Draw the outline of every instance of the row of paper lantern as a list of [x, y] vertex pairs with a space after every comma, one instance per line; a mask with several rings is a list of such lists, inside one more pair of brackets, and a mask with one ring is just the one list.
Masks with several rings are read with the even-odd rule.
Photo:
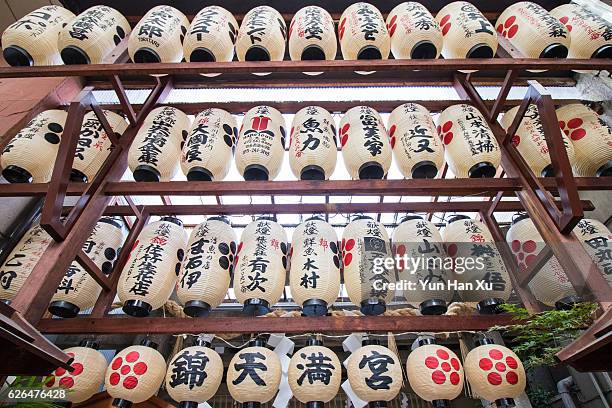
[[[331, 176], [335, 168], [339, 141], [347, 170], [353, 179], [381, 179], [388, 173], [393, 155], [402, 174], [407, 178], [433, 178], [438, 174], [445, 160], [456, 177], [494, 177], [501, 161], [501, 152], [497, 141], [480, 112], [470, 105], [462, 104], [450, 106], [439, 115], [436, 127], [429, 111], [421, 105], [407, 102], [393, 110], [389, 117], [386, 129], [379, 114], [368, 106], [357, 106], [347, 111], [341, 120], [337, 139], [334, 119], [326, 109], [309, 105], [296, 113], [289, 134], [289, 164], [296, 177], [307, 180], [324, 180]], [[234, 154], [237, 168], [246, 180], [272, 180], [279, 174], [285, 152], [285, 122], [281, 113], [273, 107], [263, 105], [254, 107], [246, 113], [239, 131], [235, 118], [224, 110], [212, 108], [199, 112], [192, 124], [186, 114], [176, 108], [165, 106], [154, 109], [145, 119], [130, 148], [129, 166], [136, 181], [170, 181], [181, 168], [188, 180], [223, 180], [228, 174]], [[60, 110], [48, 110], [39, 114], [9, 142], [0, 157], [4, 177], [11, 182], [48, 182], [51, 177], [67, 114]], [[557, 114], [568, 157], [576, 175], [583, 176], [607, 176], [612, 174], [612, 130], [592, 110], [581, 104], [569, 104], [558, 109]], [[87, 182], [92, 180], [110, 154], [111, 143], [96, 115], [91, 111], [85, 115], [77, 144], [71, 175], [71, 181]], [[553, 170], [539, 114], [535, 105], [531, 105], [511, 141], [537, 176], [554, 176]], [[127, 122], [117, 113], [103, 111], [114, 131], [120, 135], [127, 127]], [[516, 106], [502, 117], [502, 126], [509, 128], [518, 110]]]
[[[51, 375], [46, 387], [63, 387], [69, 389], [68, 398], [75, 403], [86, 401], [104, 384], [109, 395], [114, 398], [113, 405], [122, 408], [128, 408], [134, 403], [144, 402], [155, 394], [163, 382], [169, 395], [182, 408], [194, 407], [212, 398], [223, 380], [223, 360], [209, 344], [198, 337], [195, 345], [179, 351], [167, 366], [155, 343], [148, 340], [120, 351], [108, 365], [103, 355], [93, 348], [92, 341], [63, 351], [74, 358], [71, 372], [59, 367]], [[406, 370], [410, 386], [419, 397], [442, 408], [462, 393], [465, 375], [474, 393], [485, 399], [505, 406], [524, 391], [526, 383], [525, 371], [521, 361], [513, 351], [486, 338], [467, 354], [463, 366], [457, 355], [447, 347], [438, 345], [430, 337], [417, 340], [417, 346], [408, 356]], [[403, 381], [401, 364], [396, 354], [376, 340], [366, 340], [361, 347], [353, 351], [345, 362], [348, 379], [342, 386], [348, 394], [364, 402], [383, 407], [400, 393]], [[265, 347], [263, 339], [250, 342], [249, 346], [236, 352], [229, 364], [226, 381], [231, 397], [245, 407], [250, 407], [271, 401], [281, 386], [282, 368], [279, 355]], [[307, 345], [294, 353], [288, 364], [287, 377], [291, 392], [296, 399], [312, 408], [317, 407], [332, 400], [339, 392], [342, 375], [341, 363], [335, 353], [318, 340], [310, 339]]]
[[[91, 7], [77, 16], [60, 6], [45, 6], [30, 13], [8, 27], [2, 35], [3, 55], [11, 66], [101, 63], [127, 35], [129, 54], [133, 62], [232, 61], [235, 49], [239, 61], [283, 60], [287, 39], [291, 60], [335, 60], [337, 44], [334, 22], [328, 12], [317, 6], [307, 6], [297, 12], [288, 28], [279, 12], [268, 6], [258, 6], [247, 13], [239, 29], [237, 21], [230, 12], [218, 6], [206, 6], [196, 15], [191, 23], [183, 13], [171, 6], [161, 5], [149, 10], [132, 30], [126, 18], [113, 8], [101, 5]], [[385, 20], [379, 10], [371, 4], [363, 2], [355, 3], [345, 10], [339, 20], [338, 35], [343, 59], [387, 59], [391, 52], [396, 59], [419, 58], [492, 58], [496, 52], [500, 34], [527, 58], [612, 58], [612, 23], [588, 9], [576, 4], [562, 5], [549, 12], [539, 5], [531, 2], [519, 2], [508, 7], [493, 26], [473, 4], [458, 0], [443, 7], [434, 18], [422, 4], [415, 2], [404, 2], [395, 7]]]

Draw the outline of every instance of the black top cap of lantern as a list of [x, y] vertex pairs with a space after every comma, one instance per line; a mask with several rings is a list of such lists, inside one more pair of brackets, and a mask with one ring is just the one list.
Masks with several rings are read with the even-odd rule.
[[256, 339], [251, 339], [248, 344], [249, 347], [265, 347], [266, 342], [264, 339], [260, 338], [254, 338]]
[[510, 224], [514, 225], [520, 221], [524, 220], [529, 218], [529, 215], [526, 213], [519, 212], [514, 215], [512, 219], [512, 223]]
[[277, 220], [276, 216], [261, 216], [257, 218], [256, 221], [268, 221], [277, 222]]
[[496, 344], [494, 340], [488, 337], [484, 336], [476, 340], [475, 344], [478, 346], [486, 345], [491, 344]]
[[84, 339], [79, 342], [79, 346], [81, 347], [85, 347], [90, 348], [97, 350], [99, 349], [99, 344], [95, 341], [91, 339]]
[[415, 214], [407, 214], [407, 215], [403, 217], [400, 221], [400, 223], [402, 223], [411, 220], [415, 220], [415, 219], [419, 220], [423, 220], [423, 217], [420, 216]]
[[163, 216], [165, 217], [161, 217], [161, 221], [164, 221], [173, 223], [181, 227], [183, 226], [183, 222], [179, 219], [175, 217], [171, 216]]
[[211, 347], [211, 342], [206, 339], [207, 338], [201, 337], [197, 337], [195, 341], [195, 345], [205, 347]]
[[111, 217], [103, 217], [98, 221], [101, 222], [106, 223], [114, 226], [120, 229], [122, 228], [122, 225], [120, 221], [115, 218]]
[[364, 219], [373, 220], [373, 218], [372, 217], [361, 214], [359, 214], [354, 216], [353, 215], [352, 221], [355, 221]]
[[304, 222], [315, 221], [324, 221], [324, 218], [322, 216], [318, 215], [314, 215], [304, 220]]
[[373, 345], [381, 345], [381, 343], [379, 339], [373, 338], [364, 338], [362, 342], [362, 346]]
[[466, 215], [455, 215], [451, 217], [450, 217], [446, 224], [450, 224], [457, 221], [464, 219], [470, 219], [470, 217]]
[[312, 337], [307, 340], [306, 346], [323, 346], [324, 342], [320, 339], [319, 339]]
[[422, 336], [417, 339], [417, 343], [418, 347], [424, 346], [425, 345], [436, 344], [436, 339], [430, 336]]
[[230, 225], [230, 221], [228, 217], [224, 216], [213, 216], [215, 217], [210, 217], [206, 220], [209, 221], [218, 221], [226, 223], [228, 225]]
[[158, 348], [158, 344], [149, 339], [144, 338], [140, 343], [140, 345], [151, 348], [156, 349]]

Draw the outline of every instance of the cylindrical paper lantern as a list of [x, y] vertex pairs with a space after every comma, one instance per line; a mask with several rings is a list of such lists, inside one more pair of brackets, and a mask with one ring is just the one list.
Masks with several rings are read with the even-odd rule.
[[237, 248], [236, 263], [233, 280], [233, 286], [237, 301], [244, 305], [243, 311], [248, 314], [257, 315], [262, 315], [271, 311], [270, 307], [278, 301], [282, 295], [286, 278], [288, 247], [286, 234], [282, 226], [273, 220], [266, 218], [262, 218], [251, 223], [243, 230], [240, 243]]
[[[110, 154], [113, 146], [101, 123], [93, 111], [85, 114], [79, 135], [70, 177], [71, 181], [78, 182], [91, 182], [102, 167]], [[103, 110], [105, 116], [116, 136], [120, 136], [127, 129], [128, 124], [122, 116], [107, 110]]]
[[309, 106], [298, 111], [294, 117], [290, 134], [289, 161], [292, 172], [298, 178], [302, 180], [328, 180], [335, 168], [337, 156], [337, 148], [335, 124], [334, 119], [328, 111], [318, 106]]
[[[554, 255], [537, 273], [529, 283], [528, 286], [536, 299], [549, 306], [555, 306], [557, 301], [560, 305], [575, 303], [577, 299], [575, 291], [558, 261]], [[547, 246], [534, 224], [528, 216], [523, 214], [513, 219], [511, 228], [507, 232], [506, 239], [510, 246], [519, 266], [519, 270], [523, 272], [535, 262], [540, 251]]]
[[228, 389], [233, 399], [243, 404], [243, 407], [251, 407], [255, 408], [271, 400], [278, 390], [280, 384], [282, 371], [280, 360], [277, 354], [270, 350], [264, 347], [264, 342], [260, 340], [256, 340], [251, 342], [249, 347], [236, 352], [229, 365], [226, 380]]
[[130, 408], [133, 403], [138, 403], [148, 400], [157, 392], [163, 381], [166, 373], [166, 363], [162, 355], [156, 350], [157, 344], [146, 339], [139, 344], [128, 347], [117, 353], [106, 370], [105, 381], [106, 390], [110, 396], [114, 398], [112, 405], [121, 408]]
[[[512, 135], [512, 143], [519, 152], [531, 169], [536, 177], [553, 177], [554, 173], [545, 136], [537, 106], [533, 104], [530, 104], [525, 115], [520, 124], [515, 135]], [[502, 118], [501, 123], [506, 131], [510, 128], [520, 107], [518, 106], [511, 109], [504, 114]], [[575, 156], [574, 147], [572, 143], [566, 135], [562, 133], [562, 137], [565, 145], [569, 161], [572, 166], [575, 164]]]
[[307, 346], [294, 353], [290, 361], [288, 371], [288, 379], [289, 385], [294, 396], [297, 400], [305, 404], [307, 408], [322, 408], [324, 404], [330, 401], [337, 395], [341, 383], [342, 373], [340, 361], [334, 352], [328, 348], [324, 347], [322, 341], [313, 339], [309, 341]]
[[[66, 318], [75, 317], [79, 312], [93, 307], [101, 291], [101, 287], [87, 271], [75, 260], [67, 270], [52, 299], [48, 310], [54, 315]], [[121, 222], [115, 218], [103, 217], [96, 225], [89, 238], [84, 244], [82, 250], [100, 269], [104, 274], [109, 275], [112, 271], [113, 267], [125, 238]]]
[[336, 232], [330, 224], [321, 219], [311, 218], [298, 226], [293, 233], [291, 253], [290, 286], [293, 299], [302, 307], [304, 315], [309, 316], [325, 315], [329, 306], [331, 306], [338, 296], [340, 288], [340, 268], [339, 251]]
[[12, 300], [21, 288], [46, 249], [53, 240], [38, 224], [27, 231], [15, 247], [8, 256], [0, 269], [0, 300]]
[[280, 13], [271, 7], [265, 5], [256, 7], [250, 10], [245, 16], [240, 27], [236, 41], [236, 53], [239, 61], [282, 61], [285, 53], [285, 44], [287, 33], [287, 28], [282, 16]]
[[233, 116], [224, 110], [215, 108], [211, 108], [198, 113], [190, 130], [181, 155], [181, 169], [189, 181], [218, 181], [223, 180], [230, 170], [233, 154], [237, 141], [238, 131], [236, 121]]
[[232, 13], [220, 6], [207, 6], [198, 12], [192, 21], [183, 43], [184, 56], [187, 62], [228, 62], [232, 61], [234, 54], [234, 45], [238, 31], [238, 24]]
[[164, 106], [152, 110], [145, 119], [130, 147], [128, 158], [128, 164], [136, 181], [170, 181], [178, 171], [183, 143], [187, 137], [190, 124], [189, 118], [181, 110], [168, 106]]
[[438, 58], [442, 50], [443, 40], [442, 32], [439, 24], [424, 6], [417, 2], [410, 1], [402, 3], [396, 6], [389, 14], [386, 21], [386, 25], [391, 39], [391, 50], [395, 59], [433, 59]]
[[123, 311], [130, 315], [138, 317], [148, 316], [151, 311], [162, 307], [169, 298], [175, 286], [181, 266], [187, 241], [187, 236], [180, 220], [173, 217], [162, 217], [161, 220], [153, 222], [144, 227], [139, 235], [136, 244], [131, 251], [130, 257], [119, 280], [117, 292], [120, 300], [123, 304]]
[[497, 34], [495, 28], [477, 8], [471, 3], [464, 1], [456, 1], [448, 4], [439, 11], [436, 18], [441, 28], [444, 37], [442, 55], [446, 59], [473, 58], [493, 58], [496, 53], [498, 44]]
[[467, 355], [464, 361], [465, 376], [474, 394], [488, 401], [495, 402], [498, 407], [511, 407], [515, 406], [513, 399], [523, 393], [526, 385], [526, 375], [522, 362], [514, 352], [506, 347], [495, 344], [489, 339], [485, 339], [484, 344], [472, 349]]
[[[512, 288], [508, 273], [490, 232], [484, 223], [462, 215], [451, 217], [442, 234], [446, 247], [448, 256], [454, 259], [454, 275], [458, 293], [463, 302], [477, 302], [477, 306], [480, 313], [489, 314], [499, 312], [498, 306], [509, 299]], [[474, 262], [467, 262], [470, 258]]]
[[600, 269], [606, 279], [612, 286], [612, 258], [611, 254], [612, 242], [612, 234], [608, 228], [602, 223], [595, 219], [582, 219], [577, 225], [573, 231], [582, 242], [584, 247], [592, 258], [595, 263]]
[[359, 306], [362, 313], [366, 315], [378, 315], [385, 312], [387, 303], [391, 301], [394, 295], [394, 290], [389, 289], [388, 284], [396, 281], [394, 268], [386, 269], [377, 259], [392, 257], [388, 234], [383, 225], [369, 217], [359, 216], [349, 223], [343, 232], [341, 247], [343, 256], [344, 281], [348, 295], [352, 303]]
[[391, 165], [392, 151], [388, 135], [381, 118], [377, 111], [367, 106], [358, 106], [348, 110], [342, 118], [339, 129], [339, 138], [342, 148], [342, 153], [345, 165], [352, 179], [382, 179], [387, 173]]
[[425, 107], [411, 102], [400, 106], [393, 110], [388, 119], [388, 128], [394, 159], [405, 178], [435, 178], [444, 163], [444, 148], [436, 132], [436, 128], [429, 112]]
[[107, 362], [104, 356], [97, 350], [98, 346], [94, 341], [85, 340], [77, 347], [72, 347], [63, 350], [63, 352], [74, 359], [70, 365], [73, 371], [69, 371], [63, 368], [58, 368], [50, 374], [49, 378], [45, 383], [45, 387], [50, 388], [63, 388], [67, 389], [66, 398], [73, 403], [79, 403], [87, 400], [97, 393], [104, 382], [105, 373], [107, 369]]
[[100, 64], [126, 36], [130, 36], [131, 28], [126, 18], [118, 11], [108, 6], [98, 5], [89, 8], [80, 14], [59, 32], [58, 46], [62, 60], [66, 64]]
[[419, 307], [422, 314], [427, 315], [435, 315], [444, 314], [447, 309], [447, 303], [451, 301], [453, 296], [453, 290], [448, 289], [448, 283], [449, 277], [442, 262], [446, 255], [442, 238], [438, 230], [434, 224], [416, 215], [409, 215], [403, 219], [393, 232], [392, 240], [394, 257], [402, 258], [398, 271], [400, 282], [404, 285], [411, 285], [404, 288], [404, 296], [408, 302]]
[[471, 105], [461, 104], [448, 107], [438, 116], [437, 131], [445, 146], [445, 155], [449, 168], [457, 178], [471, 178], [494, 177], [501, 160], [500, 149], [496, 139], [481, 113]]
[[391, 43], [390, 37], [383, 17], [379, 10], [371, 4], [363, 2], [359, 2], [351, 5], [342, 13], [338, 28], [338, 35], [342, 53], [344, 60], [371, 59], [387, 59], [390, 53]]
[[58, 48], [58, 36], [63, 26], [69, 23], [75, 16], [72, 12], [60, 6], [54, 5], [46, 5], [31, 12], [7, 27], [3, 33], [1, 38], [4, 59], [10, 66], [28, 66], [61, 65], [62, 61]]
[[60, 110], [48, 110], [42, 112], [33, 118], [5, 147], [0, 158], [0, 164], [2, 168], [2, 175], [11, 183], [44, 183], [50, 181], [66, 120], [67, 112]]
[[456, 354], [447, 347], [436, 345], [433, 339], [423, 339], [419, 341], [419, 346], [409, 354], [406, 365], [408, 380], [413, 391], [422, 399], [432, 402], [434, 407], [447, 407], [449, 400], [453, 400], [461, 394], [463, 388], [464, 374], [460, 360]]
[[575, 174], [582, 177], [601, 176], [612, 176], [612, 129], [598, 117], [596, 113], [582, 104], [568, 104], [556, 110], [560, 128], [572, 141], [576, 156], [573, 170]]
[[221, 303], [226, 295], [230, 282], [230, 277], [233, 272], [234, 258], [236, 251], [236, 236], [230, 225], [229, 220], [224, 217], [211, 217], [196, 227], [192, 232], [186, 248], [185, 259], [182, 265], [177, 286], [177, 296], [187, 315], [194, 317], [206, 316], [210, 311]]
[[218, 353], [208, 345], [198, 339], [197, 344], [179, 351], [173, 358], [168, 365], [165, 381], [165, 387], [171, 398], [179, 403], [179, 408], [194, 408], [212, 398], [216, 393], [221, 383], [223, 375], [223, 362]]
[[294, 16], [290, 24], [288, 35], [289, 51], [291, 59], [295, 61], [302, 60], [334, 60], [337, 52], [337, 43], [334, 24], [332, 17], [327, 11], [320, 7], [316, 6], [308, 6], [299, 10]]
[[134, 28], [128, 40], [128, 50], [131, 60], [136, 63], [175, 62], [180, 62], [183, 57], [183, 40], [189, 26], [189, 22], [186, 16], [181, 12], [175, 8], [167, 5], [159, 5], [149, 10], [142, 18]]
[[236, 167], [246, 180], [273, 180], [280, 171], [284, 154], [285, 138], [285, 122], [281, 113], [273, 107], [262, 105], [250, 109], [245, 115], [240, 129], [236, 152]]

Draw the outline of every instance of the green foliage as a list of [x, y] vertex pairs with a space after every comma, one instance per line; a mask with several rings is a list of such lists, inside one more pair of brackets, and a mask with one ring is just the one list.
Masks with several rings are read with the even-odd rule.
[[541, 387], [535, 387], [527, 390], [526, 392], [529, 399], [533, 408], [549, 408], [551, 405], [551, 401], [554, 395], [549, 391]]

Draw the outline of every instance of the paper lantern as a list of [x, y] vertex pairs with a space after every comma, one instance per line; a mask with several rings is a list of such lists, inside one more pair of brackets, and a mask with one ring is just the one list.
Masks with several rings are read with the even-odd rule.
[[60, 110], [48, 110], [42, 112], [33, 118], [5, 147], [0, 158], [0, 164], [2, 168], [2, 175], [11, 183], [45, 183], [50, 181], [66, 120], [67, 112]]
[[396, 59], [434, 59], [439, 57], [442, 50], [443, 40], [442, 32], [439, 24], [424, 6], [417, 2], [409, 1], [411, 2], [404, 2], [396, 6], [389, 14], [386, 21], [386, 25], [391, 39], [391, 51]]
[[367, 106], [358, 106], [348, 110], [342, 118], [339, 130], [339, 137], [342, 148], [342, 153], [345, 165], [352, 179], [382, 179], [387, 173], [391, 164], [392, 150], [387, 132], [377, 111]]
[[236, 41], [236, 53], [239, 61], [282, 61], [285, 53], [285, 44], [287, 33], [287, 28], [284, 20], [281, 14], [273, 8], [268, 6], [259, 6], [250, 10], [245, 16], [240, 27]]
[[27, 231], [7, 257], [4, 263], [0, 269], [0, 300], [12, 300], [17, 294], [44, 252], [52, 241], [51, 238], [38, 224]]
[[10, 25], [4, 31], [1, 38], [4, 59], [10, 66], [30, 66], [61, 65], [62, 61], [59, 53], [57, 40], [62, 27], [71, 21], [75, 16], [72, 12], [60, 6], [48, 5], [36, 9]]
[[172, 359], [168, 365], [165, 381], [165, 387], [171, 398], [179, 403], [179, 408], [194, 408], [212, 398], [216, 393], [221, 383], [223, 375], [223, 362], [219, 354], [206, 343], [198, 339], [195, 346], [188, 347], [178, 352]]
[[319, 316], [327, 314], [327, 310], [337, 298], [340, 288], [340, 268], [339, 251], [336, 232], [330, 224], [319, 218], [311, 218], [300, 224], [295, 230], [292, 237], [290, 280], [291, 294], [296, 303], [302, 307], [305, 316]]
[[289, 363], [288, 374], [288, 382], [294, 397], [308, 408], [321, 408], [335, 397], [338, 393], [342, 377], [342, 367], [338, 358], [334, 352], [328, 348], [323, 347], [323, 341], [311, 339], [308, 342], [307, 346], [294, 353]]
[[[110, 153], [113, 148], [112, 144], [101, 123], [93, 111], [85, 114], [79, 135], [72, 168], [70, 176], [71, 181], [78, 182], [91, 182], [104, 164]], [[117, 137], [124, 133], [128, 126], [128, 124], [122, 116], [107, 110], [103, 110], [105, 116], [109, 124]]]
[[149, 10], [142, 18], [134, 28], [128, 40], [128, 50], [131, 60], [136, 63], [148, 63], [163, 62], [168, 63], [175, 62], [180, 62], [183, 58], [183, 41], [189, 25], [187, 17], [181, 12], [175, 8], [167, 5], [159, 5]]
[[129, 408], [135, 403], [139, 403], [147, 400], [156, 394], [164, 379], [166, 372], [166, 363], [162, 355], [156, 350], [157, 344], [145, 339], [138, 345], [130, 346], [117, 353], [106, 370], [105, 381], [106, 390], [110, 396], [114, 398], [112, 405], [121, 408]]
[[289, 164], [294, 175], [301, 180], [326, 180], [331, 176], [336, 166], [337, 150], [335, 123], [333, 118], [329, 112], [323, 108], [316, 106], [308, 106], [297, 112], [294, 117], [290, 134], [289, 159]]
[[612, 129], [592, 110], [581, 104], [568, 104], [556, 110], [560, 128], [572, 141], [575, 152], [575, 162], [573, 168], [575, 175], [583, 177], [600, 176], [612, 176]]
[[608, 283], [612, 285], [612, 241], [612, 234], [608, 228], [602, 223], [595, 219], [582, 219], [576, 226], [573, 231], [582, 242], [583, 246], [592, 258], [594, 262], [600, 269]]
[[257, 407], [261, 404], [272, 400], [278, 389], [280, 384], [282, 369], [278, 355], [272, 351], [264, 347], [264, 342], [260, 340], [256, 340], [251, 342], [249, 347], [243, 349], [236, 352], [229, 364], [226, 381], [228, 389], [232, 398], [238, 402], [243, 404], [243, 407]]
[[453, 291], [448, 288], [449, 277], [442, 261], [446, 256], [442, 237], [434, 224], [416, 215], [407, 215], [400, 223], [393, 232], [392, 240], [394, 257], [400, 257], [401, 261], [398, 266], [399, 281], [404, 285], [404, 296], [409, 303], [419, 307], [422, 314], [427, 315], [437, 315], [444, 314], [447, 309], [447, 303], [451, 301], [453, 296]]
[[[525, 115], [520, 124], [515, 135], [512, 135], [512, 144], [517, 149], [536, 177], [553, 177], [554, 173], [544, 132], [539, 113], [536, 105], [530, 104]], [[511, 109], [503, 115], [501, 123], [505, 130], [509, 129], [520, 107], [518, 106]], [[562, 133], [562, 136], [570, 164], [574, 166], [575, 158], [574, 147], [567, 136]]]
[[446, 59], [473, 58], [493, 58], [497, 50], [498, 42], [496, 30], [483, 14], [471, 3], [464, 1], [455, 1], [444, 6], [436, 15], [436, 19], [440, 26], [444, 38], [442, 52], [442, 56]]
[[389, 349], [376, 343], [374, 344], [365, 345], [355, 351], [350, 355], [346, 366], [349, 384], [358, 398], [377, 407], [385, 407], [388, 405], [384, 402], [390, 401], [398, 395], [402, 385], [402, 375], [401, 364], [397, 356]]
[[371, 4], [363, 2], [359, 2], [351, 5], [342, 13], [338, 28], [338, 35], [343, 58], [346, 60], [369, 59], [387, 59], [390, 52], [391, 42], [383, 16], [377, 8]]
[[102, 64], [105, 59], [124, 38], [130, 35], [131, 28], [126, 18], [118, 11], [108, 6], [98, 5], [89, 8], [80, 14], [61, 30], [59, 34], [58, 46], [62, 60], [66, 64]]
[[97, 351], [98, 346], [95, 342], [88, 340], [83, 340], [78, 347], [70, 347], [62, 351], [73, 359], [70, 365], [73, 370], [69, 371], [60, 367], [52, 372], [44, 384], [46, 388], [62, 388], [67, 389], [66, 398], [72, 403], [79, 403], [87, 400], [99, 391], [101, 386], [104, 382], [105, 373], [107, 369], [107, 361], [103, 354]]
[[387, 284], [396, 282], [394, 268], [387, 269], [376, 259], [392, 257], [388, 234], [383, 225], [369, 217], [363, 216], [358, 216], [346, 226], [343, 232], [341, 247], [343, 259], [344, 283], [351, 302], [360, 307], [361, 312], [367, 315], [378, 315], [384, 313], [386, 309], [386, 304], [392, 300], [394, 292]]
[[196, 227], [192, 232], [186, 248], [185, 261], [182, 266], [177, 285], [177, 296], [187, 315], [194, 317], [206, 316], [211, 310], [221, 304], [227, 292], [230, 282], [230, 277], [233, 272], [234, 258], [236, 251], [236, 236], [230, 225], [229, 220], [224, 217], [211, 217]]
[[233, 286], [237, 301], [244, 305], [243, 311], [248, 314], [255, 315], [262, 315], [271, 311], [270, 307], [278, 302], [283, 292], [286, 276], [288, 249], [286, 233], [281, 225], [269, 218], [261, 218], [249, 224], [243, 231], [240, 243], [237, 248], [236, 261], [236, 266], [234, 270]]
[[496, 139], [481, 113], [472, 106], [463, 104], [449, 106], [438, 116], [437, 131], [445, 146], [445, 157], [449, 167], [457, 178], [471, 178], [494, 177], [501, 160], [500, 149]]
[[240, 129], [236, 155], [236, 167], [246, 180], [273, 180], [280, 171], [284, 153], [285, 139], [285, 122], [281, 113], [273, 107], [262, 105], [250, 109], [245, 115]]
[[416, 178], [435, 178], [444, 163], [444, 148], [436, 132], [436, 128], [429, 112], [425, 107], [412, 103], [408, 103], [399, 106], [393, 110], [388, 119], [388, 129], [394, 158], [403, 176], [409, 179]]
[[164, 105], [153, 110], [148, 114], [130, 147], [128, 158], [128, 164], [136, 181], [170, 181], [178, 171], [183, 144], [187, 137], [190, 124], [189, 118], [181, 110]]
[[[577, 302], [576, 292], [555, 256], [553, 256], [537, 273], [528, 284], [529, 289], [536, 299], [549, 306], [555, 306], [557, 301], [560, 305]], [[519, 271], [523, 272], [536, 261], [538, 255], [547, 245], [530, 218], [523, 214], [514, 218], [506, 236], [506, 240], [509, 244], [519, 266]]]
[[[93, 307], [101, 291], [101, 287], [87, 271], [75, 260], [70, 265], [51, 300], [49, 311], [54, 315], [66, 318], [75, 317], [79, 312]], [[122, 222], [110, 217], [103, 217], [95, 226], [89, 238], [84, 244], [82, 250], [105, 275], [109, 275], [112, 271], [113, 267], [125, 238]]]
[[513, 351], [503, 346], [495, 344], [489, 339], [485, 339], [481, 345], [471, 350], [467, 355], [464, 361], [464, 367], [466, 378], [473, 393], [484, 399], [495, 403], [499, 407], [511, 407], [515, 406], [513, 399], [523, 393], [526, 385], [526, 375], [522, 362]]
[[151, 311], [161, 308], [172, 294], [181, 266], [187, 241], [187, 236], [179, 219], [172, 217], [163, 217], [158, 221], [153, 222], [145, 226], [139, 235], [118, 283], [117, 293], [123, 305], [123, 311], [127, 314], [138, 317], [148, 316]]
[[459, 357], [450, 349], [440, 345], [436, 345], [433, 339], [421, 339], [418, 347], [409, 354], [406, 365], [406, 373], [412, 390], [422, 399], [432, 402], [434, 407], [438, 408], [447, 407], [450, 400], [457, 398], [463, 390], [464, 374]]
[[237, 142], [238, 130], [234, 117], [225, 110], [214, 108], [209, 108], [196, 115], [183, 148], [181, 159], [181, 168], [189, 181], [221, 181], [227, 176], [231, 166], [233, 153]]
[[446, 227], [442, 233], [448, 256], [454, 258], [454, 275], [457, 292], [463, 302], [477, 302], [478, 311], [484, 314], [499, 313], [499, 305], [509, 299], [512, 288], [507, 270], [490, 232], [484, 223], [469, 218], [463, 214], [449, 219]]
[[322, 8], [317, 6], [308, 6], [300, 9], [294, 16], [290, 24], [288, 33], [289, 53], [292, 61], [307, 60], [334, 60], [337, 52], [337, 43], [335, 31], [334, 22], [330, 14]]

